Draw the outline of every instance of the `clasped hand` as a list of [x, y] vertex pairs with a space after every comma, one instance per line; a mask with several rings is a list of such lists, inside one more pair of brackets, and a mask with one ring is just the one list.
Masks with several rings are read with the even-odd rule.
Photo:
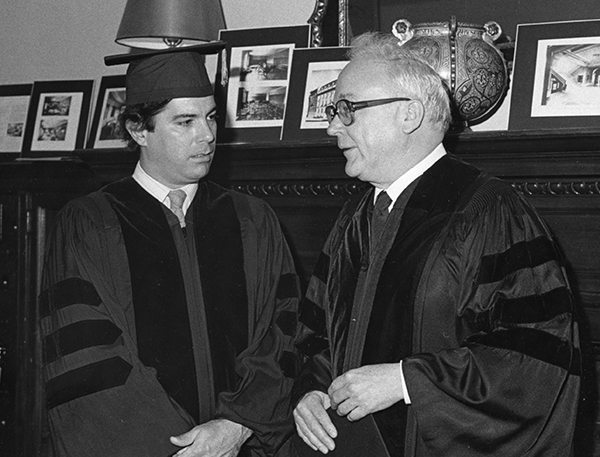
[[390, 364], [369, 365], [348, 371], [334, 380], [330, 386], [327, 393], [316, 391], [309, 392], [300, 400], [293, 413], [298, 433], [305, 443], [314, 450], [318, 450], [325, 454], [335, 448], [334, 440], [337, 436], [337, 432], [326, 411], [330, 407], [336, 411], [339, 416], [346, 416], [349, 421], [359, 420], [367, 415], [387, 408], [403, 399], [400, 364], [395, 362]]
[[193, 428], [184, 434], [175, 437], [171, 437], [170, 442], [175, 445], [183, 447], [174, 455], [178, 457], [235, 457], [238, 455], [242, 445], [248, 439], [252, 433], [250, 429], [240, 424], [224, 419], [216, 419], [202, 424]]

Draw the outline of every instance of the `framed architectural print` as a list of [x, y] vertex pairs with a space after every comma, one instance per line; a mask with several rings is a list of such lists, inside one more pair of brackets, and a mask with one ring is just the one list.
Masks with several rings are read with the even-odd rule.
[[517, 32], [509, 122], [509, 130], [580, 128], [598, 128], [600, 124], [600, 20], [523, 24], [518, 26]]
[[283, 125], [285, 108], [290, 85], [290, 70], [294, 49], [308, 47], [310, 38], [310, 25], [267, 28], [220, 30], [219, 39], [227, 43], [218, 68], [216, 82], [216, 96], [221, 110], [219, 114], [219, 143], [241, 143], [251, 141], [270, 141], [279, 140]]
[[20, 153], [22, 149], [27, 113], [33, 84], [20, 84], [18, 85], [0, 85], [0, 152], [11, 153], [9, 152]]
[[348, 62], [347, 54], [349, 47], [327, 47], [323, 48], [295, 49], [292, 64], [292, 73], [290, 81], [290, 90], [283, 123], [282, 140], [311, 140], [327, 138], [326, 130], [328, 126], [325, 109], [333, 101], [338, 75]]
[[126, 142], [121, 139], [121, 135], [118, 117], [125, 105], [125, 75], [103, 76], [102, 77], [91, 126], [87, 147], [91, 149], [108, 148], [121, 148], [126, 146]]
[[37, 152], [50, 153], [70, 151], [84, 147], [87, 123], [94, 80], [73, 80], [71, 81], [43, 81], [34, 83], [29, 107], [22, 154], [24, 155]]

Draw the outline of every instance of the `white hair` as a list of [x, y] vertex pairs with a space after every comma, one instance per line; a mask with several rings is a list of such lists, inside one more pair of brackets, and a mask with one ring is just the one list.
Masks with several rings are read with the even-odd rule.
[[425, 108], [427, 118], [434, 123], [439, 123], [444, 132], [449, 128], [452, 118], [450, 94], [446, 83], [430, 65], [413, 51], [403, 49], [398, 43], [397, 38], [392, 35], [378, 32], [368, 32], [359, 36], [352, 42], [352, 46], [349, 52], [350, 61], [363, 60], [374, 61], [383, 64], [386, 74], [397, 87], [401, 96], [409, 96], [422, 102]]

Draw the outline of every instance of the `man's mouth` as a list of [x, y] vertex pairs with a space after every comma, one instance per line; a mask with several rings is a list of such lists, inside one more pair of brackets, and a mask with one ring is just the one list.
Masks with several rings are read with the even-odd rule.
[[207, 151], [205, 152], [201, 152], [197, 154], [190, 156], [193, 158], [206, 158], [212, 156], [212, 155], [214, 151]]

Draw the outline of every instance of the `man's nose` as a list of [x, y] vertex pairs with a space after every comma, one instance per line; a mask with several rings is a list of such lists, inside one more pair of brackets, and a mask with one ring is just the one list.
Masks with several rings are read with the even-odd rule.
[[331, 121], [327, 129], [327, 134], [330, 136], [335, 136], [342, 132], [343, 125], [340, 120], [338, 115], [336, 114]]
[[204, 141], [210, 143], [215, 140], [215, 133], [211, 127], [207, 122], [203, 122], [197, 130], [196, 135], [196, 141], [200, 142]]

